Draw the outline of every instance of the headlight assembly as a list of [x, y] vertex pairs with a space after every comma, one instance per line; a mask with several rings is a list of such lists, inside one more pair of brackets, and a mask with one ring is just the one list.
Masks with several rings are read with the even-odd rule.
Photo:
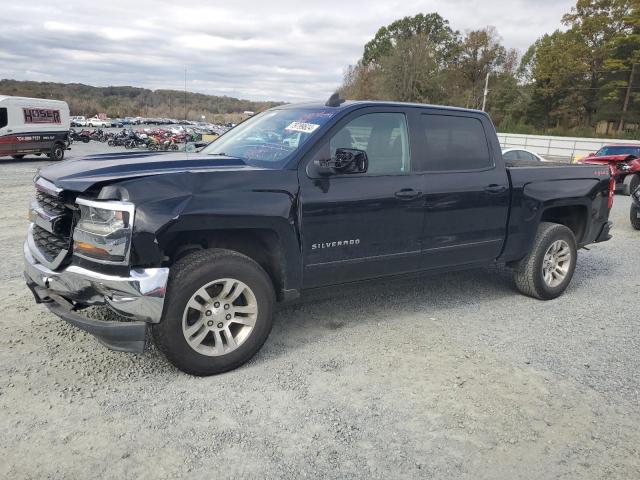
[[78, 198], [76, 202], [80, 212], [80, 218], [74, 230], [73, 239], [74, 255], [103, 263], [114, 264], [128, 264], [135, 207], [132, 203], [113, 201], [95, 201]]

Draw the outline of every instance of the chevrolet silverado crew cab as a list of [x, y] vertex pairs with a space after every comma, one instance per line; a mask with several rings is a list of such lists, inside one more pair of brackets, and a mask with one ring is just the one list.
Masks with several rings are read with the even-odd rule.
[[[572, 279], [580, 247], [609, 239], [613, 184], [608, 166], [505, 165], [492, 122], [484, 112], [416, 104], [345, 102], [334, 95], [328, 102], [279, 106], [242, 122], [196, 154], [144, 152], [96, 155], [52, 165], [38, 171], [24, 252], [26, 280], [37, 302], [44, 303], [54, 314], [91, 333], [112, 349], [141, 353], [150, 337], [176, 367], [194, 375], [210, 375], [239, 367], [260, 349], [271, 329], [275, 303], [291, 301], [314, 289], [420, 272], [437, 273], [499, 264], [512, 268], [517, 288], [526, 295], [546, 300], [560, 296]], [[95, 320], [81, 310], [92, 305], [108, 305], [122, 321]]]

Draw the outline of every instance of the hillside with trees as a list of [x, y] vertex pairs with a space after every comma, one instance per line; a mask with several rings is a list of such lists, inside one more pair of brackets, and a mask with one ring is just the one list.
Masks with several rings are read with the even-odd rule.
[[507, 132], [591, 136], [596, 134], [640, 138], [640, 25], [640, 0], [578, 0], [574, 8], [562, 18], [564, 29], [541, 36], [523, 55], [503, 44], [498, 31], [493, 26], [462, 33], [453, 29], [448, 21], [436, 13], [418, 15], [401, 19], [379, 29], [375, 37], [366, 44], [361, 59], [347, 69], [341, 90], [345, 98], [393, 100], [482, 108], [486, 78], [489, 74], [489, 91], [486, 101], [486, 108], [501, 131]]
[[231, 114], [240, 114], [245, 111], [261, 111], [279, 104], [275, 102], [260, 102], [245, 100], [224, 96], [216, 96], [187, 92], [172, 90], [152, 90], [127, 86], [97, 87], [80, 84], [69, 84], [42, 82], [7, 80], [0, 80], [0, 94], [5, 95], [33, 97], [63, 100], [68, 103], [72, 114], [90, 116], [103, 112], [113, 118], [132, 116], [172, 118], [183, 119], [186, 115], [188, 120], [199, 120], [203, 114], [209, 121], [217, 121]]

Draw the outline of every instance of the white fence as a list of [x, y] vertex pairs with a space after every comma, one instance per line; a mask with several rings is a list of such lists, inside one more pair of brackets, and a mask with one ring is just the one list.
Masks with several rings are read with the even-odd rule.
[[572, 161], [583, 157], [598, 150], [604, 145], [617, 144], [627, 144], [640, 145], [640, 141], [570, 137], [544, 136], [517, 134], [510, 134], [498, 133], [498, 137], [502, 148], [521, 148], [530, 150], [542, 156], [550, 159], [567, 160]]

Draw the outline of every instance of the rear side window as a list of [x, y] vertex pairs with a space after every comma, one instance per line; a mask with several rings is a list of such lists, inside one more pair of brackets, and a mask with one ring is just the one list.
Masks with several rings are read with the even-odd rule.
[[503, 159], [506, 161], [516, 161], [518, 160], [518, 156], [517, 151], [513, 150], [503, 154]]
[[0, 128], [2, 128], [8, 125], [8, 115], [7, 108], [0, 108]]
[[482, 124], [478, 119], [470, 117], [425, 114], [421, 116], [421, 132], [425, 137], [426, 148], [422, 156], [426, 171], [442, 171], [475, 170], [490, 168], [493, 164], [489, 151], [485, 133]]

